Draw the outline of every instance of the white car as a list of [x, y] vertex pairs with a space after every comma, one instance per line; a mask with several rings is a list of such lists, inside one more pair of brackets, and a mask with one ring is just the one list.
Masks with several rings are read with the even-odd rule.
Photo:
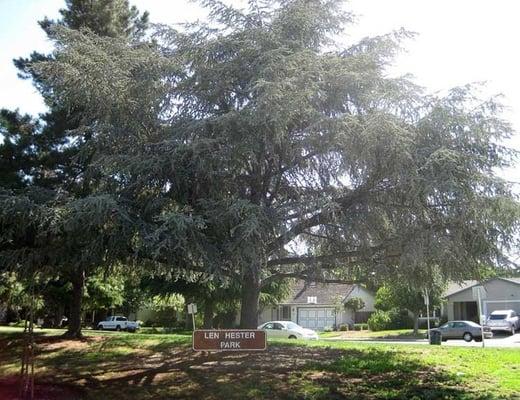
[[318, 340], [318, 335], [315, 331], [308, 329], [302, 327], [293, 322], [289, 321], [269, 321], [259, 326], [258, 329], [266, 331], [267, 337], [268, 339], [275, 338], [302, 339]]
[[507, 331], [514, 335], [516, 331], [520, 329], [520, 321], [518, 316], [514, 310], [496, 310], [491, 313], [487, 320], [486, 325], [493, 331]]
[[127, 317], [121, 316], [114, 316], [106, 318], [107, 319], [98, 323], [97, 328], [100, 330], [114, 330], [118, 331], [125, 330], [131, 332], [135, 332], [139, 327], [139, 323], [134, 321], [128, 321]]

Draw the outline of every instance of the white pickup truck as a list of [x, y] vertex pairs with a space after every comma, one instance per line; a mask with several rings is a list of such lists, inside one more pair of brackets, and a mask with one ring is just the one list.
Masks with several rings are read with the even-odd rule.
[[98, 323], [97, 328], [100, 330], [114, 330], [118, 331], [125, 330], [131, 332], [135, 332], [139, 327], [138, 322], [132, 321], [128, 321], [126, 317], [120, 316], [114, 316], [106, 318], [107, 319]]

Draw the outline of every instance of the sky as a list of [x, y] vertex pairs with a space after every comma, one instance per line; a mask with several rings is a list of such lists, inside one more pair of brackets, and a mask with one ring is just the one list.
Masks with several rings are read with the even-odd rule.
[[[482, 95], [503, 95], [503, 102], [508, 108], [505, 117], [512, 122], [516, 130], [520, 132], [520, 58], [515, 44], [520, 35], [520, 0], [350, 0], [345, 7], [356, 15], [356, 24], [348, 26], [340, 42], [351, 43], [364, 37], [382, 34], [402, 28], [418, 33], [415, 38], [405, 42], [405, 51], [397, 57], [388, 74], [393, 76], [412, 74], [415, 82], [431, 93], [444, 92], [452, 87], [475, 82], [486, 82]], [[53, 48], [36, 22], [44, 17], [55, 18], [59, 16], [58, 10], [64, 6], [64, 0], [0, 0], [0, 108], [4, 107], [34, 114], [44, 111], [45, 107], [40, 97], [29, 82], [18, 79], [16, 70], [11, 59], [28, 55], [35, 50], [46, 52]], [[205, 14], [198, 5], [187, 0], [130, 0], [131, 4], [135, 5], [141, 10], [149, 10], [151, 22], [171, 24], [203, 18]], [[520, 182], [520, 166], [501, 172], [502, 177], [515, 182]], [[520, 150], [520, 133], [509, 141], [508, 145]], [[229, 0], [236, 3], [240, 0]]]

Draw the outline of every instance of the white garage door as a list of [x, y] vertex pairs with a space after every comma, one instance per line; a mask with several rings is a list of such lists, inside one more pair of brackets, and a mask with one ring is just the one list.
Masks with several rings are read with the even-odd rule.
[[306, 328], [317, 330], [322, 330], [326, 327], [333, 327], [335, 322], [334, 313], [333, 308], [298, 308], [298, 324]]

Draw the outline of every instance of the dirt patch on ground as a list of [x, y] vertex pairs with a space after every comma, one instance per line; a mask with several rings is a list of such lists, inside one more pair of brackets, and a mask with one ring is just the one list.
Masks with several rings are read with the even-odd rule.
[[[84, 392], [80, 388], [68, 385], [62, 385], [55, 383], [35, 382], [34, 391], [34, 400], [69, 400], [80, 399], [84, 397]], [[0, 379], [0, 400], [19, 400], [20, 388], [19, 377], [9, 377], [5, 379]]]
[[90, 337], [79, 340], [75, 340], [52, 337], [49, 338], [43, 337], [36, 339], [36, 343], [40, 349], [47, 351], [57, 351], [65, 349], [70, 350], [85, 350], [89, 348], [92, 344], [97, 343], [103, 343], [103, 337]]

